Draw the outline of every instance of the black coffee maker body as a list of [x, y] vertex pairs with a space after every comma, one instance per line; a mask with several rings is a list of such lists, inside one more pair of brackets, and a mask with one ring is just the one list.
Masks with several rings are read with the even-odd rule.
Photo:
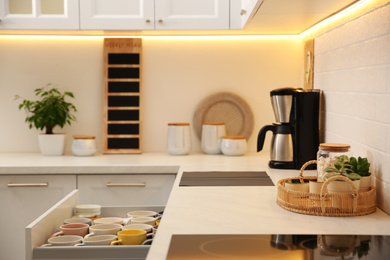
[[[257, 152], [262, 151], [267, 131], [273, 132], [271, 144], [269, 167], [281, 169], [300, 169], [303, 164], [310, 160], [315, 160], [319, 144], [319, 114], [320, 90], [304, 90], [301, 88], [282, 88], [271, 91], [271, 101], [276, 119], [276, 123], [264, 126], [260, 131], [258, 135]], [[306, 169], [312, 169], [316, 167], [314, 163]]]

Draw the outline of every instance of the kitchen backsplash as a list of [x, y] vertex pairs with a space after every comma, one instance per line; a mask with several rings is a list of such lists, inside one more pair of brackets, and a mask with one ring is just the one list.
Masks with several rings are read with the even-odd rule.
[[356, 156], [368, 157], [371, 162], [371, 169], [374, 174], [377, 191], [377, 204], [390, 215], [390, 67], [390, 2], [367, 12], [352, 20], [315, 37], [315, 61], [314, 88], [323, 89], [323, 101], [322, 112], [324, 117], [323, 124], [323, 137], [326, 142], [338, 142], [351, 144], [352, 153]]
[[[197, 105], [209, 95], [222, 91], [229, 91], [239, 95], [249, 104], [253, 112], [255, 121], [252, 135], [248, 141], [248, 150], [254, 152], [256, 148], [257, 134], [261, 127], [274, 121], [269, 94], [272, 89], [290, 86], [302, 86], [303, 78], [303, 45], [300, 37], [281, 36], [207, 37], [171, 37], [143, 37], [143, 60], [142, 110], [143, 152], [166, 152], [167, 129], [169, 122], [192, 122]], [[14, 101], [14, 96], [18, 94], [25, 98], [35, 99], [33, 90], [50, 82], [57, 85], [61, 90], [72, 91], [76, 98], [74, 102], [77, 108], [77, 121], [70, 126], [54, 131], [68, 133], [66, 152], [69, 153], [73, 134], [96, 135], [98, 152], [102, 150], [103, 84], [103, 37], [0, 36], [0, 152], [39, 152], [36, 129], [29, 129], [25, 121], [25, 112], [17, 110], [20, 100]], [[192, 128], [192, 152], [200, 152], [200, 142]], [[264, 149], [269, 150], [270, 137]]]

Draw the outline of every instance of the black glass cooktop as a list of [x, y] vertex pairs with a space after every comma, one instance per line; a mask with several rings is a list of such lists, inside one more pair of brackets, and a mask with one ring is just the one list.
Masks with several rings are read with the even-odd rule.
[[390, 259], [390, 236], [356, 235], [173, 235], [171, 241], [168, 252], [167, 260], [185, 260], [194, 259], [201, 260], [224, 259], [244, 260], [248, 259], [277, 260], [283, 259], [284, 260], [337, 260], [342, 259], [355, 260], [385, 260]]
[[183, 172], [179, 185], [180, 186], [274, 186], [274, 184], [270, 178], [265, 171], [201, 171], [197, 172]]

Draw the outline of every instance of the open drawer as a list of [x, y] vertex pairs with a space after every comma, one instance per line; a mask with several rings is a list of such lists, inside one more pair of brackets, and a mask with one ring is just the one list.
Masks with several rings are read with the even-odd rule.
[[[64, 246], [40, 247], [47, 242], [47, 239], [62, 225], [64, 220], [72, 217], [74, 207], [79, 204], [79, 195], [78, 190], [74, 190], [64, 198], [25, 228], [26, 236], [26, 260], [37, 259], [125, 259], [145, 259], [150, 247], [149, 245], [131, 246], [122, 245], [118, 246]], [[152, 210], [158, 212], [164, 210], [164, 206], [142, 206], [106, 207], [102, 206], [101, 211], [101, 216], [106, 217], [110, 216], [117, 217], [126, 217], [127, 212], [135, 210]]]

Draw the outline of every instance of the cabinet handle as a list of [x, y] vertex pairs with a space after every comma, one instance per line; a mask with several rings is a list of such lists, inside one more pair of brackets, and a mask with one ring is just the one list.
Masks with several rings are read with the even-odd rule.
[[106, 186], [109, 187], [145, 187], [146, 185], [146, 183], [107, 183]]
[[44, 183], [8, 183], [8, 187], [10, 188], [17, 187], [48, 187], [49, 184], [46, 182]]
[[240, 15], [244, 15], [248, 12], [244, 9], [242, 9], [240, 13]]
[[163, 21], [164, 20], [160, 19], [159, 18], [158, 23], [163, 23]]
[[150, 23], [151, 21], [152, 20], [148, 19], [147, 18], [146, 23]]

